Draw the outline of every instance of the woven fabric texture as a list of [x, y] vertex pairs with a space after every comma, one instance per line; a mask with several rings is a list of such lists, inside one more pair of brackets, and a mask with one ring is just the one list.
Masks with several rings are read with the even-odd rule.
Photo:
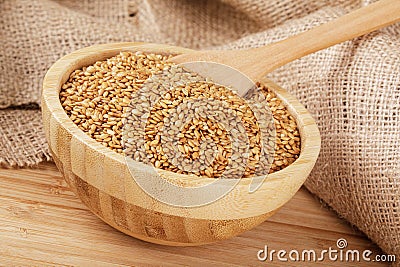
[[[77, 49], [94, 44], [125, 41], [145, 41], [171, 44], [200, 49], [238, 49], [261, 46], [309, 29], [371, 2], [358, 0], [303, 0], [273, 0], [269, 1], [255, 0], [171, 0], [118, 1], [70, 0], [2, 0], [0, 7], [0, 164], [8, 166], [22, 166], [33, 165], [51, 158], [43, 135], [39, 109], [19, 107], [28, 104], [39, 104], [41, 84], [45, 73], [52, 63], [62, 56]], [[322, 149], [317, 163], [306, 183], [307, 188], [318, 196], [345, 218], [364, 232], [387, 253], [395, 254], [400, 258], [400, 139], [400, 25], [397, 24], [305, 57], [284, 66], [270, 74], [270, 78], [295, 95], [307, 108], [317, 121], [322, 136]]]

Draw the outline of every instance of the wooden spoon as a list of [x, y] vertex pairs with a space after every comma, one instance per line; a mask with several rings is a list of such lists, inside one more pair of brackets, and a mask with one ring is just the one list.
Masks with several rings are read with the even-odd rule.
[[[307, 31], [278, 42], [267, 45], [262, 47], [242, 50], [230, 50], [220, 51], [214, 50], [198, 51], [177, 56], [171, 59], [171, 61], [179, 64], [187, 62], [204, 61], [221, 63], [232, 67], [245, 74], [251, 79], [255, 81], [260, 79], [268, 73], [292, 61], [315, 52], [334, 45], [360, 36], [373, 31], [400, 21], [400, 0], [382, 0], [361, 8], [341, 17]], [[249, 88], [245, 87], [237, 88], [239, 95], [243, 96]]]

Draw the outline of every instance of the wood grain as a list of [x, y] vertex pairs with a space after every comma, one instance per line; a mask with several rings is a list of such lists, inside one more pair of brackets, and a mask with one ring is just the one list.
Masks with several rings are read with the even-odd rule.
[[[284, 169], [269, 175], [256, 192], [249, 193], [248, 189], [252, 179], [241, 179], [233, 189], [223, 197], [206, 205], [187, 208], [168, 205], [154, 199], [143, 191], [132, 177], [139, 176], [151, 177], [151, 173], [144, 171], [144, 167], [137, 163], [134, 169], [128, 168], [124, 157], [91, 138], [72, 122], [63, 109], [59, 100], [59, 90], [72, 71], [117, 54], [121, 51], [139, 51], [174, 54], [187, 53], [192, 50], [172, 46], [141, 43], [116, 43], [93, 46], [81, 49], [63, 57], [50, 68], [44, 80], [42, 98], [42, 114], [45, 132], [54, 161], [72, 189], [93, 212], [103, 220], [118, 230], [140, 239], [160, 244], [179, 245], [200, 245], [229, 238], [252, 228], [261, 223], [291, 198], [302, 185], [315, 163], [320, 149], [320, 135], [314, 120], [304, 107], [292, 96], [283, 89], [266, 79], [260, 80], [279, 96], [297, 122], [301, 139], [301, 154], [296, 161]], [[215, 179], [180, 174], [159, 170], [161, 174], [178, 183], [194, 186], [211, 183]]]
[[322, 250], [335, 245], [337, 238], [344, 238], [348, 241], [349, 249], [370, 249], [376, 254], [382, 252], [364, 236], [323, 206], [303, 188], [289, 202], [267, 221], [253, 229], [234, 238], [209, 245], [194, 247], [171, 247], [148, 243], [128, 236], [112, 228], [93, 215], [87, 208], [72, 192], [53, 163], [40, 164], [37, 169], [0, 169], [0, 266], [387, 266], [387, 264], [374, 262], [345, 263], [328, 261], [303, 263], [259, 262], [255, 254], [266, 245], [273, 249], [309, 249]]

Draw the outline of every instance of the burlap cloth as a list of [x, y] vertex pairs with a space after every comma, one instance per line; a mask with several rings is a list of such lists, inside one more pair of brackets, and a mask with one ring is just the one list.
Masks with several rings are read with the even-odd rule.
[[[331, 0], [212, 0], [208, 1], [160, 0], [139, 1], [51, 0], [0, 0], [0, 109], [0, 164], [7, 166], [30, 166], [51, 158], [43, 134], [38, 106], [42, 79], [49, 66], [60, 57], [74, 50], [94, 44], [121, 41], [146, 41], [172, 44], [194, 48], [236, 49], [259, 46], [282, 39], [299, 32], [306, 30], [368, 3], [368, 1], [346, 0], [337, 1]], [[393, 26], [333, 47], [296, 61], [281, 68], [270, 75], [272, 79], [298, 97], [316, 119], [322, 136], [322, 148], [318, 162], [306, 183], [307, 188], [318, 196], [350, 222], [363, 231], [387, 253], [395, 254], [400, 258], [400, 58], [400, 25]]]

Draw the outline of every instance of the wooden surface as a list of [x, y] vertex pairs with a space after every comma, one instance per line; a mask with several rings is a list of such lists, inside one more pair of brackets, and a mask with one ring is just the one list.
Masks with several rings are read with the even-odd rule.
[[[253, 183], [253, 179], [219, 179], [216, 185], [207, 186], [207, 191], [191, 194], [181, 188], [188, 187], [197, 187], [215, 182], [214, 178], [201, 177], [176, 173], [158, 169], [157, 173], [150, 171], [148, 166], [132, 160], [128, 160], [121, 154], [115, 152], [90, 137], [75, 125], [67, 115], [60, 103], [59, 96], [60, 89], [72, 71], [118, 54], [122, 51], [137, 51], [173, 54], [187, 53], [192, 50], [167, 45], [143, 43], [111, 43], [83, 48], [63, 57], [53, 64], [44, 78], [42, 96], [42, 114], [44, 129], [51, 153], [56, 164], [64, 175], [71, 188], [92, 211], [103, 220], [115, 228], [134, 237], [160, 244], [181, 245], [192, 245], [205, 244], [226, 239], [239, 234], [260, 224], [293, 196], [302, 185], [316, 162], [320, 148], [320, 137], [318, 128], [308, 111], [287, 91], [266, 79], [259, 80], [278, 95], [296, 121], [301, 139], [301, 153], [297, 160], [284, 169], [270, 174], [254, 192], [249, 193], [249, 185]], [[156, 200], [143, 191], [138, 182], [139, 178], [149, 181], [151, 187], [156, 184], [160, 185], [155, 193], [180, 199], [205, 199], [207, 194], [211, 196], [222, 196], [216, 201], [206, 201], [207, 205], [191, 205], [187, 207], [169, 205], [162, 201]], [[179, 184], [184, 186], [172, 188], [171, 184]], [[160, 176], [167, 178], [171, 183], [167, 183]]]
[[175, 63], [180, 63], [194, 61], [212, 61], [225, 64], [233, 67], [250, 77], [257, 80], [274, 70], [294, 60], [334, 45], [360, 36], [373, 31], [400, 21], [400, 6], [398, 0], [382, 0], [351, 12], [341, 17], [307, 31], [278, 42], [262, 47], [239, 51], [202, 51], [195, 53], [181, 55], [172, 59]]
[[257, 262], [256, 252], [267, 245], [273, 250], [310, 249], [321, 250], [330, 247], [336, 248], [336, 239], [343, 238], [347, 240], [349, 249], [369, 249], [376, 253], [380, 253], [379, 249], [361, 234], [351, 228], [348, 224], [322, 205], [303, 188], [289, 202], [267, 221], [257, 227], [234, 238], [213, 244], [196, 247], [169, 247], [144, 242], [121, 233], [107, 225], [89, 211], [71, 191], [53, 163], [42, 164], [36, 169], [0, 169], [0, 266], [170, 266], [368, 266], [388, 266], [374, 262], [368, 263], [320, 262], [295, 263], [269, 262]]

